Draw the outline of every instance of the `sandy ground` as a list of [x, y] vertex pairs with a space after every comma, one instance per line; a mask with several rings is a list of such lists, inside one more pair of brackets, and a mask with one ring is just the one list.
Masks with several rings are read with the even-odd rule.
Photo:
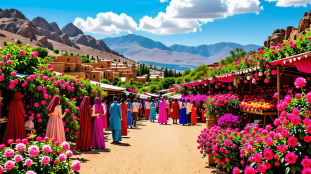
[[205, 124], [199, 123], [194, 126], [184, 126], [172, 124], [172, 119], [169, 120], [167, 125], [162, 125], [145, 120], [139, 121], [138, 128], [128, 129], [128, 137], [122, 137], [122, 145], [114, 145], [110, 144], [112, 141], [111, 131], [105, 131], [106, 143], [106, 149], [97, 150], [82, 153], [72, 156], [82, 161], [80, 174], [89, 174], [118, 173], [139, 174], [172, 173], [186, 173], [184, 174], [200, 173], [209, 174], [215, 169], [207, 168], [206, 158], [202, 158], [202, 156], [197, 149], [196, 139], [202, 129], [204, 128]]

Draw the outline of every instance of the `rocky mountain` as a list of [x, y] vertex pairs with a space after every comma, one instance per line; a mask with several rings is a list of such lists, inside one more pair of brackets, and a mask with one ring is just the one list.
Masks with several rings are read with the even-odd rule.
[[111, 48], [116, 51], [135, 61], [146, 61], [150, 62], [166, 64], [167, 67], [169, 63], [170, 64], [175, 64], [177, 63], [181, 65], [187, 66], [191, 65], [196, 66], [203, 64], [210, 64], [219, 61], [229, 55], [230, 50], [238, 48], [242, 48], [247, 51], [256, 50], [262, 46], [255, 45], [246, 45], [246, 46], [234, 43], [225, 43], [225, 42], [209, 45], [203, 45], [195, 47], [186, 46], [180, 45], [173, 45], [169, 47], [165, 46], [163, 43], [154, 41], [148, 38], [143, 37], [132, 34], [124, 36], [113, 38], [107, 38], [103, 39], [106, 44]]
[[65, 33], [70, 37], [74, 37], [80, 34], [83, 34], [83, 31], [74, 25], [75, 24], [70, 23], [68, 24], [64, 27], [61, 29], [62, 34], [63, 33]]
[[282, 43], [283, 40], [289, 40], [287, 39], [293, 40], [298, 39], [296, 38], [302, 35], [305, 35], [307, 31], [309, 31], [311, 27], [311, 9], [309, 12], [305, 12], [303, 16], [299, 22], [298, 27], [296, 28], [292, 26], [289, 26], [285, 29], [277, 29], [273, 32], [271, 36], [269, 36], [267, 40], [264, 42], [264, 46], [269, 48], [269, 47], [273, 46], [277, 46], [278, 43]]
[[15, 9], [6, 9], [2, 10], [0, 7], [0, 18], [17, 18], [27, 20], [27, 19], [22, 13]]

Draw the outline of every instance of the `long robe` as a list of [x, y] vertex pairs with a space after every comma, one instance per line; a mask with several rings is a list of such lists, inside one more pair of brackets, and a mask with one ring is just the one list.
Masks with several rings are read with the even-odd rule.
[[122, 141], [120, 130], [121, 130], [121, 123], [120, 119], [122, 118], [122, 112], [120, 104], [119, 104], [116, 102], [115, 102], [110, 105], [110, 109], [109, 112], [111, 116], [110, 119], [110, 129], [112, 132], [113, 141]]
[[123, 136], [127, 136], [127, 116], [128, 114], [127, 109], [127, 105], [124, 103], [119, 104], [121, 105], [122, 115], [123, 120], [121, 122], [121, 135]]
[[16, 140], [17, 139], [22, 139], [26, 138], [26, 133], [24, 119], [23, 114], [24, 116], [25, 112], [23, 104], [21, 100], [21, 92], [18, 91], [14, 93], [13, 99], [10, 104], [9, 107], [9, 111], [8, 120], [2, 143], [7, 145], [7, 141], [10, 139]]
[[150, 112], [150, 116], [149, 120], [156, 120], [156, 107], [155, 109], [156, 105], [153, 101], [150, 105], [151, 107]]
[[127, 104], [126, 102], [128, 112], [127, 119], [127, 126], [132, 126], [133, 122], [133, 113], [131, 111], [131, 107], [133, 110], [133, 104], [128, 102]]
[[78, 151], [86, 151], [91, 150], [92, 140], [92, 132], [91, 123], [92, 117], [91, 119], [92, 112], [90, 102], [90, 98], [87, 96], [85, 96], [80, 107], [79, 116], [80, 117], [79, 124], [79, 128], [78, 135], [76, 140], [76, 144], [74, 149]]
[[186, 104], [187, 103], [182, 103], [182, 108], [180, 112], [180, 116], [179, 121], [180, 124], [188, 124], [188, 117], [186, 111], [187, 113]]
[[173, 105], [173, 110], [172, 119], [174, 120], [178, 120], [179, 118], [179, 103], [177, 102], [175, 102], [171, 105]]
[[168, 105], [168, 115], [171, 116], [172, 115], [171, 111], [172, 107], [170, 103]]
[[197, 108], [192, 104], [191, 120], [191, 124], [196, 124], [197, 122]]
[[92, 113], [97, 114], [99, 114], [98, 118], [96, 115], [94, 122], [93, 130], [92, 141], [92, 147], [95, 148], [105, 148], [105, 142], [104, 137], [103, 124], [102, 119], [103, 121], [102, 115], [103, 117], [103, 106], [100, 104], [95, 104], [95, 111]]
[[159, 114], [158, 123], [167, 123], [167, 116], [166, 107], [167, 105], [165, 101], [162, 101], [159, 105], [160, 111], [159, 109]]

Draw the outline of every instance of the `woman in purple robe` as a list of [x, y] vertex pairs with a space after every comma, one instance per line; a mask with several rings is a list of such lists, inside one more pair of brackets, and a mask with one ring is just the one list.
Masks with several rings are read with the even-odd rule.
[[159, 105], [159, 114], [158, 123], [164, 124], [163, 123], [167, 124], [167, 111], [166, 113], [167, 104], [164, 100], [164, 98], [162, 98], [162, 100]]
[[100, 98], [95, 98], [94, 103], [92, 110], [93, 114], [91, 115], [96, 115], [95, 118], [93, 129], [92, 142], [92, 147], [95, 148], [101, 148], [101, 149], [105, 148], [105, 144], [103, 126], [103, 121], [104, 109], [101, 103], [101, 102]]

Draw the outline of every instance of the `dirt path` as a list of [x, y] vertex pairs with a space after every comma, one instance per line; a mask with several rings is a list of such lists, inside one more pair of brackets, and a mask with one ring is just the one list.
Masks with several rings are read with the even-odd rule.
[[172, 120], [170, 119], [168, 125], [162, 125], [145, 120], [139, 121], [137, 129], [128, 129], [128, 137], [122, 137], [123, 143], [127, 143], [123, 146], [109, 144], [112, 142], [111, 131], [105, 131], [106, 143], [106, 148], [110, 149], [110, 153], [108, 150], [97, 150], [80, 154], [73, 157], [82, 159], [81, 167], [81, 174], [87, 174], [120, 173], [124, 174], [126, 173], [133, 174], [178, 173], [192, 174], [193, 173], [200, 173], [209, 174], [213, 170], [205, 168], [206, 164], [206, 157], [204, 160], [197, 149], [196, 139], [200, 132], [204, 127], [204, 123], [199, 123], [194, 126], [184, 126], [172, 124]]

